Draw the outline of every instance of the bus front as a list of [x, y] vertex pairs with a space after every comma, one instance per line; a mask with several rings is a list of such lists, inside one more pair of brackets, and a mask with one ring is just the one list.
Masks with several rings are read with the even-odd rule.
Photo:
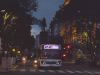
[[61, 66], [61, 46], [59, 45], [54, 45], [48, 44], [50, 45], [42, 45], [42, 47], [40, 57], [40, 63], [39, 61], [40, 67], [54, 67], [59, 69]]

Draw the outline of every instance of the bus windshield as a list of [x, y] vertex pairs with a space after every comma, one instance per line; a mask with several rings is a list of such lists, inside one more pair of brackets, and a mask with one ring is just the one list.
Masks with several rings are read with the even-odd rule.
[[41, 53], [41, 58], [50, 59], [60, 59], [61, 57], [60, 52], [62, 51], [58, 50], [42, 50]]

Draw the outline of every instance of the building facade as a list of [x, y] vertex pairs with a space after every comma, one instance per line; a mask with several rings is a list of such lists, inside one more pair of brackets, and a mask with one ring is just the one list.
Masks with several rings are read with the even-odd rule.
[[38, 49], [39, 45], [39, 35], [40, 34], [36, 35], [34, 48]]

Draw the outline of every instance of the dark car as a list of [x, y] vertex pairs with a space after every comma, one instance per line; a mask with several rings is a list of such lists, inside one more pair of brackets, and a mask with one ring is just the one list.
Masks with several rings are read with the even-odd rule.
[[94, 60], [90, 60], [88, 63], [88, 64], [91, 68], [92, 66], [99, 67], [99, 62], [98, 61], [93, 59]]
[[76, 58], [78, 59], [75, 59], [75, 64], [79, 65], [84, 63], [84, 59], [80, 58]]
[[22, 61], [22, 58], [18, 57], [16, 57], [16, 64]]

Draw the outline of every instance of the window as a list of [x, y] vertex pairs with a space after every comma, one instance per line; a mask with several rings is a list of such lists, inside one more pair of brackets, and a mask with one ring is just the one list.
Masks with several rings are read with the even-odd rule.
[[59, 59], [61, 55], [60, 54], [61, 51], [59, 50], [43, 50], [41, 53], [41, 58], [45, 58], [49, 59], [47, 58], [52, 59]]

